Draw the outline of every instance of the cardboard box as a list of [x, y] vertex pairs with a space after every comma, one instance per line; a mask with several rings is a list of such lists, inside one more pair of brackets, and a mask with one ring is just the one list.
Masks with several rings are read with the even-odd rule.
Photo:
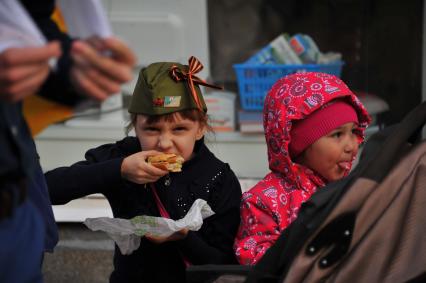
[[206, 103], [208, 110], [209, 121], [214, 131], [219, 132], [228, 132], [235, 131], [235, 104], [236, 94], [231, 92], [223, 91], [214, 91], [204, 95], [204, 99]]

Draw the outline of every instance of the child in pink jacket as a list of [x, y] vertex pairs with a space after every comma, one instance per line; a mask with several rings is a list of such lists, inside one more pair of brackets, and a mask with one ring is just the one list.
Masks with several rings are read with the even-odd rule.
[[342, 80], [330, 74], [312, 72], [288, 75], [277, 81], [267, 95], [263, 112], [265, 135], [267, 144], [270, 173], [243, 195], [241, 206], [241, 222], [234, 246], [235, 251], [240, 264], [254, 265], [274, 243], [281, 233], [297, 217], [301, 204], [308, 200], [315, 191], [328, 183], [342, 178], [348, 174], [356, 157], [360, 143], [364, 141], [364, 131], [371, 120], [366, 110], [358, 99]]

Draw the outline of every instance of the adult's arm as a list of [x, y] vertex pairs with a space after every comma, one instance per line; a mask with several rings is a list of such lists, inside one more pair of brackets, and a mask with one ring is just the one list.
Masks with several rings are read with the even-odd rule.
[[55, 0], [40, 0], [36, 1], [28, 0], [21, 0], [21, 2], [48, 41], [57, 40], [61, 43], [62, 55], [59, 59], [57, 65], [57, 69], [55, 72], [51, 72], [39, 92], [40, 95], [50, 100], [69, 105], [74, 105], [84, 99], [73, 87], [70, 81], [70, 73], [72, 62], [70, 54], [71, 46], [73, 40], [65, 33], [61, 32], [58, 26], [51, 18], [55, 8]]
[[[119, 92], [122, 84], [132, 79], [132, 70], [136, 63], [136, 56], [126, 43], [114, 37], [110, 37], [104, 39], [92, 37], [74, 41], [66, 34], [60, 31], [58, 27], [51, 18], [55, 5], [54, 0], [41, 0], [37, 1], [25, 0], [21, 0], [40, 29], [49, 41], [53, 40], [57, 40], [61, 42], [63, 55], [58, 62], [57, 69], [55, 72], [51, 72], [39, 94], [51, 100], [71, 105], [73, 105], [87, 97], [101, 101]], [[105, 56], [105, 52], [109, 52], [110, 56]]]

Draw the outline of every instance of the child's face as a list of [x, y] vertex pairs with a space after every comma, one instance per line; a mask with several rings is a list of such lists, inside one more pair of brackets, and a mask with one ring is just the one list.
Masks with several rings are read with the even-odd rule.
[[354, 133], [357, 128], [356, 123], [350, 122], [352, 123], [347, 123], [333, 130], [333, 131], [319, 139], [305, 150], [305, 151], [297, 162], [306, 166], [315, 171], [330, 182], [338, 180], [347, 175], [351, 168], [352, 162], [358, 153], [359, 145], [357, 135]]
[[200, 124], [200, 122], [182, 118], [182, 116], [177, 112], [173, 121], [167, 121], [163, 119], [157, 122], [150, 124], [147, 123], [147, 116], [141, 115], [137, 116], [135, 131], [143, 150], [156, 150], [162, 152], [180, 154], [186, 161], [192, 158], [195, 142], [203, 137], [206, 128]]

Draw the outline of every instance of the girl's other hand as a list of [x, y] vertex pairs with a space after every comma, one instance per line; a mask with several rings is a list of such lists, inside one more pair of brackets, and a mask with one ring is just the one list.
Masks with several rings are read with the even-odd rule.
[[161, 244], [165, 242], [182, 240], [186, 238], [189, 230], [186, 228], [176, 232], [169, 236], [168, 237], [156, 236], [150, 234], [146, 234], [145, 237], [146, 238], [150, 241], [156, 244]]
[[149, 156], [155, 155], [161, 153], [157, 151], [152, 150], [150, 151], [145, 151], [139, 152], [129, 156], [124, 159], [121, 165], [121, 176], [127, 180], [139, 184], [144, 184], [154, 182], [163, 176], [169, 173], [167, 170], [163, 170], [155, 167], [150, 164], [146, 161]]

